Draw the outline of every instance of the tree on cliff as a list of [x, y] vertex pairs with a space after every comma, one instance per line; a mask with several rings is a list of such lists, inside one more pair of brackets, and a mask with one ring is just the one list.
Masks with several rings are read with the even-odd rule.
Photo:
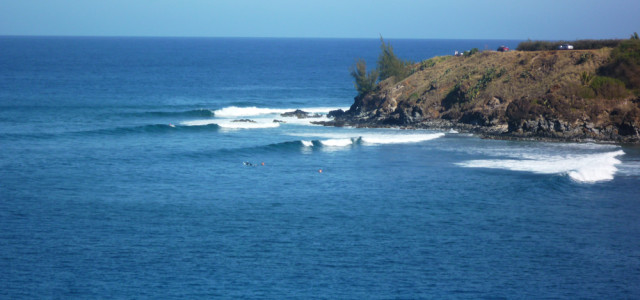
[[378, 78], [378, 70], [373, 70], [367, 73], [366, 68], [366, 63], [364, 59], [359, 59], [355, 66], [351, 66], [350, 74], [355, 80], [355, 86], [359, 96], [367, 93], [373, 91], [376, 86], [376, 82]]
[[393, 48], [390, 43], [385, 43], [381, 36], [381, 51], [377, 63], [377, 69], [367, 73], [366, 67], [366, 63], [363, 59], [359, 59], [355, 65], [351, 66], [350, 71], [351, 76], [355, 79], [355, 86], [359, 96], [365, 94], [374, 90], [378, 81], [382, 81], [389, 78], [393, 78], [394, 83], [404, 79], [410, 75], [410, 67], [413, 62], [400, 60], [393, 52]]
[[394, 54], [393, 49], [390, 43], [385, 43], [381, 35], [380, 39], [381, 43], [381, 52], [378, 59], [378, 69], [380, 82], [392, 77], [394, 78], [394, 82], [398, 82], [404, 79], [410, 75], [409, 67], [412, 63], [408, 61], [404, 61], [400, 59]]

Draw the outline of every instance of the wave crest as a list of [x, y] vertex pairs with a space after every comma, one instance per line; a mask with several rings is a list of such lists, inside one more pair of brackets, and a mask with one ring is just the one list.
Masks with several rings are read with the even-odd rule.
[[347, 140], [354, 142], [359, 142], [365, 145], [394, 144], [411, 143], [417, 143], [436, 139], [445, 136], [445, 133], [364, 133], [360, 134], [346, 133], [307, 133], [297, 134], [293, 133], [289, 135], [296, 136], [325, 138], [329, 139], [319, 143], [338, 144], [347, 144]]
[[616, 166], [622, 163], [617, 157], [626, 154], [621, 150], [617, 151], [593, 154], [562, 156], [543, 156], [535, 158], [519, 160], [514, 159], [473, 160], [456, 164], [460, 166], [471, 168], [488, 168], [530, 172], [540, 174], [566, 174], [573, 180], [578, 182], [591, 183], [613, 180], [615, 174], [618, 170]]
[[323, 146], [334, 147], [345, 147], [353, 144], [353, 139], [330, 139], [326, 140], [323, 140], [319, 141]]

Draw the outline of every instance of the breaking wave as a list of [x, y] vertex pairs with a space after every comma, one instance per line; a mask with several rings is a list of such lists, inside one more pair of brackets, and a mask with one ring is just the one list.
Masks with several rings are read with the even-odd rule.
[[323, 140], [319, 141], [323, 146], [334, 147], [344, 147], [352, 145], [354, 143], [354, 139], [329, 139], [327, 140]]
[[[293, 117], [282, 117], [280, 114], [297, 110], [295, 109], [281, 109], [269, 108], [229, 106], [218, 110], [213, 111], [209, 117], [216, 116], [212, 118], [193, 120], [189, 120], [179, 123], [184, 126], [204, 126], [212, 124], [216, 124], [222, 128], [233, 129], [242, 129], [273, 128], [278, 127], [282, 124], [306, 125], [312, 125], [311, 122], [318, 121], [329, 121], [325, 114], [331, 111], [339, 108], [324, 107], [302, 108], [303, 111], [313, 114], [318, 114], [320, 116], [300, 119]], [[250, 120], [241, 121], [237, 119], [245, 119], [250, 117]]]
[[578, 182], [591, 183], [613, 180], [615, 174], [618, 170], [616, 166], [622, 163], [617, 157], [626, 154], [621, 150], [617, 151], [593, 154], [588, 154], [561, 156], [547, 156], [531, 157], [528, 159], [504, 159], [474, 160], [458, 163], [459, 166], [471, 168], [485, 168], [500, 169], [531, 172], [539, 174], [562, 174], [567, 175], [573, 180]]
[[361, 143], [365, 145], [393, 144], [412, 143], [417, 143], [436, 139], [445, 136], [445, 133], [364, 133], [360, 134], [346, 133], [333, 133], [329, 134], [317, 133], [309, 133], [295, 134], [293, 133], [289, 135], [297, 136], [327, 138], [327, 140], [321, 140], [318, 142], [326, 146], [346, 146], [355, 143]]
[[446, 135], [443, 133], [430, 133], [428, 134], [413, 134], [391, 135], [384, 135], [386, 134], [378, 135], [362, 135], [361, 138], [364, 144], [390, 144], [411, 143], [415, 143], [437, 139]]
[[280, 109], [263, 108], [253, 107], [242, 107], [230, 106], [214, 111], [214, 114], [218, 117], [224, 117], [229, 118], [247, 116], [255, 116], [273, 114], [278, 114], [286, 112], [288, 110]]

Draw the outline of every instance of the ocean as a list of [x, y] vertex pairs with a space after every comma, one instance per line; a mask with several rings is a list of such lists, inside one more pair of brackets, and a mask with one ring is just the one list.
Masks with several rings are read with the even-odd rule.
[[[360, 57], [374, 68], [381, 41], [373, 39], [0, 37], [0, 298], [216, 298], [300, 299], [561, 298], [640, 298], [640, 146], [632, 145], [487, 140], [457, 131], [338, 128], [313, 125], [310, 121], [327, 120], [327, 111], [350, 106], [356, 93], [348, 69]], [[398, 57], [417, 61], [472, 48], [494, 49], [503, 44], [514, 49], [519, 41], [479, 40], [390, 40]], [[299, 108], [318, 117], [302, 119], [280, 115]]]

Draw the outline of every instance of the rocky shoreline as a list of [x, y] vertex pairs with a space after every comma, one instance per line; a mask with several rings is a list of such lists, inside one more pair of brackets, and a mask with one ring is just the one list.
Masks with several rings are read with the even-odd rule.
[[469, 57], [436, 57], [413, 66], [415, 71], [405, 79], [396, 81], [392, 78], [379, 82], [374, 89], [356, 96], [353, 104], [347, 111], [337, 110], [327, 114], [334, 120], [314, 123], [329, 126], [344, 126], [378, 128], [426, 129], [472, 133], [484, 138], [495, 139], [640, 144], [640, 98], [635, 91], [626, 89], [621, 81], [598, 75], [601, 69], [610, 63], [610, 49], [586, 51], [543, 51], [525, 52], [517, 51], [506, 53], [482, 52]]
[[444, 119], [416, 120], [411, 120], [403, 122], [398, 122], [399, 118], [372, 117], [365, 114], [356, 115], [350, 110], [346, 111], [338, 110], [328, 114], [334, 120], [311, 122], [318, 125], [338, 127], [375, 128], [395, 128], [409, 130], [430, 130], [449, 131], [454, 130], [460, 133], [470, 133], [485, 139], [538, 141], [551, 142], [586, 142], [616, 144], [640, 144], [640, 128], [632, 124], [621, 127], [610, 125], [604, 128], [596, 127], [591, 123], [584, 122], [579, 124], [571, 124], [565, 121], [557, 120], [548, 120], [543, 118], [525, 121], [520, 124], [510, 124], [484, 125], [462, 123]]

